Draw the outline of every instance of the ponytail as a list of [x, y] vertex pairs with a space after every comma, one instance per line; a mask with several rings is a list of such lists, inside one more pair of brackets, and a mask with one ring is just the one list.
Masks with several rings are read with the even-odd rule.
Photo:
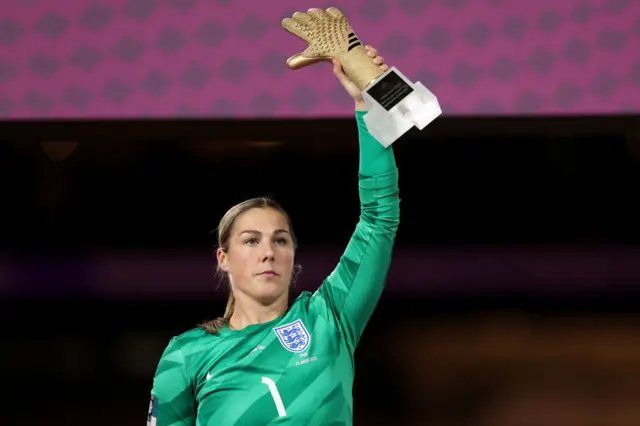
[[219, 317], [215, 319], [207, 321], [199, 326], [199, 327], [203, 329], [208, 333], [218, 335], [220, 331], [226, 326], [228, 326], [230, 319], [234, 312], [235, 308], [235, 298], [232, 291], [230, 291], [227, 303], [223, 317]]
[[228, 299], [223, 318], [222, 318], [225, 322], [227, 324], [229, 323], [230, 319], [234, 312], [235, 308], [235, 298], [233, 292], [230, 291]]

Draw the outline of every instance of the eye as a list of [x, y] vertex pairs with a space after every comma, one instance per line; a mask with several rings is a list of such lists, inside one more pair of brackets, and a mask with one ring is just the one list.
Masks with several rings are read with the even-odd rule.
[[275, 240], [276, 244], [281, 245], [286, 245], [288, 242], [286, 238], [278, 238]]
[[251, 237], [244, 240], [244, 243], [250, 245], [254, 245], [258, 243], [258, 239], [254, 237]]

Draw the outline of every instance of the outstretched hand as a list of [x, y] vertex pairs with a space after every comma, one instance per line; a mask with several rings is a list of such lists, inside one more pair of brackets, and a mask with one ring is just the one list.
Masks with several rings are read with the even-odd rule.
[[[337, 59], [333, 59], [333, 73], [349, 95], [354, 99], [356, 106], [356, 110], [365, 111], [367, 108], [362, 95], [362, 92], [354, 82], [343, 72], [341, 63]], [[380, 69], [384, 72], [388, 70], [389, 66], [384, 63], [384, 58], [378, 55], [378, 51], [374, 48], [368, 45], [364, 47], [366, 52], [374, 64], [380, 66]]]

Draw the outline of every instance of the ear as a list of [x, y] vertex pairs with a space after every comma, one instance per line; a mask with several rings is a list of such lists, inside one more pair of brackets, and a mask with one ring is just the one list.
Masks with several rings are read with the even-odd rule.
[[228, 258], [227, 254], [223, 249], [219, 248], [218, 247], [216, 254], [217, 259], [218, 263], [218, 268], [224, 272], [228, 272]]

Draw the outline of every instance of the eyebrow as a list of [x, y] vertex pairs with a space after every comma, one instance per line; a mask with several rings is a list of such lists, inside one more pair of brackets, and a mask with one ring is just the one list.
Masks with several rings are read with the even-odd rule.
[[[260, 231], [248, 229], [249, 230], [243, 230], [240, 234], [248, 233], [255, 234], [262, 234]], [[274, 234], [278, 234], [283, 233], [289, 234], [289, 231], [285, 229], [278, 229], [274, 231]]]

